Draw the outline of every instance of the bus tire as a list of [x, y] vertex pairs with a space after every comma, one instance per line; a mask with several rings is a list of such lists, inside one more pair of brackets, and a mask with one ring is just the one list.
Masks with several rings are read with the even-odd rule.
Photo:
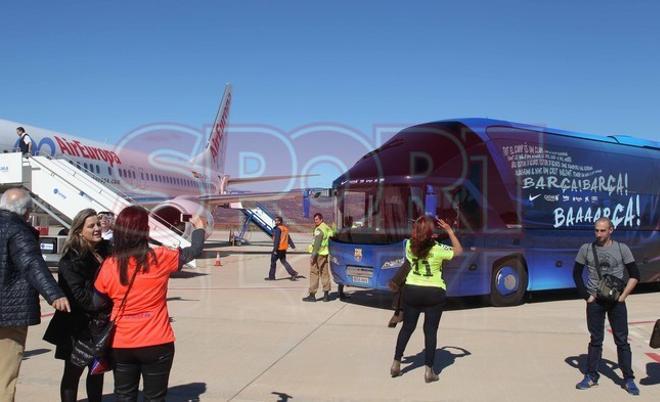
[[490, 301], [493, 306], [498, 307], [504, 307], [517, 305], [521, 303], [527, 289], [528, 283], [528, 274], [523, 263], [519, 258], [511, 257], [494, 263], [491, 279], [491, 284]]

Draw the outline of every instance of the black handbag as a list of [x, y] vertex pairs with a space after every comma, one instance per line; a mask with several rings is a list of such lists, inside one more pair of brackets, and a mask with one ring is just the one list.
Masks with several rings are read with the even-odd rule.
[[597, 299], [604, 302], [610, 303], [614, 303], [618, 302], [620, 296], [625, 286], [625, 284], [623, 280], [612, 275], [606, 274], [602, 274], [596, 248], [596, 241], [592, 245], [592, 250], [596, 269], [599, 279], [597, 287]]
[[109, 314], [106, 316], [102, 315], [92, 320], [90, 324], [91, 339], [82, 340], [78, 339], [74, 344], [70, 359], [71, 363], [79, 367], [83, 368], [87, 366], [93, 361], [95, 357], [105, 357], [110, 349], [116, 326], [116, 324], [121, 317], [126, 303], [127, 297], [135, 280], [138, 270], [136, 268], [125, 294], [119, 307], [117, 317], [113, 320], [109, 319]]
[[655, 323], [653, 331], [651, 335], [650, 341], [649, 344], [650, 347], [655, 349], [660, 348], [660, 319], [658, 319]]

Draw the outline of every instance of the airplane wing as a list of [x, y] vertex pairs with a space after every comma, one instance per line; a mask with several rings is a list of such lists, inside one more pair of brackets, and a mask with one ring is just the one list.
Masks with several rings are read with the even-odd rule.
[[289, 192], [259, 192], [239, 193], [217, 194], [210, 194], [198, 196], [189, 196], [184, 198], [194, 201], [202, 202], [203, 203], [217, 206], [226, 205], [234, 203], [246, 202], [253, 201], [251, 202], [261, 201], [278, 200], [286, 198], [293, 198], [301, 195], [301, 191], [291, 191]]
[[264, 176], [245, 178], [227, 178], [227, 185], [237, 185], [249, 183], [262, 182], [269, 181], [286, 180], [294, 178], [305, 178], [310, 177], [321, 176], [318, 174], [309, 174], [305, 175], [299, 175], [277, 176]]

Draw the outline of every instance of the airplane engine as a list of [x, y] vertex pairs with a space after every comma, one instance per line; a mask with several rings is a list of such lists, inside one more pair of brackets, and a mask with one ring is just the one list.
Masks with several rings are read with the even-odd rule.
[[182, 214], [197, 215], [207, 220], [206, 239], [213, 233], [214, 220], [212, 212], [210, 209], [194, 201], [180, 198], [176, 198], [159, 205], [151, 210], [151, 214], [156, 216], [168, 224], [178, 229], [183, 232], [185, 238], [189, 238], [193, 229], [192, 225], [181, 221]]

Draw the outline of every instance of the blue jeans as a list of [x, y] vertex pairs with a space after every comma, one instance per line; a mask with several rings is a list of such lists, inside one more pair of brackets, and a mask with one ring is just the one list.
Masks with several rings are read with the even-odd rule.
[[286, 259], [286, 251], [281, 251], [279, 250], [275, 253], [271, 253], [271, 263], [268, 277], [271, 279], [275, 279], [276, 267], [276, 262], [279, 260], [283, 265], [290, 276], [297, 276], [298, 274], [291, 266]]
[[631, 363], [632, 359], [630, 345], [628, 342], [628, 331], [627, 310], [625, 302], [610, 304], [595, 301], [586, 305], [587, 325], [591, 337], [588, 349], [588, 362], [587, 372], [596, 382], [599, 378], [598, 369], [602, 354], [602, 345], [604, 338], [604, 327], [605, 315], [607, 315], [612, 331], [615, 343], [617, 347], [618, 363], [623, 375], [624, 379], [634, 378]]

